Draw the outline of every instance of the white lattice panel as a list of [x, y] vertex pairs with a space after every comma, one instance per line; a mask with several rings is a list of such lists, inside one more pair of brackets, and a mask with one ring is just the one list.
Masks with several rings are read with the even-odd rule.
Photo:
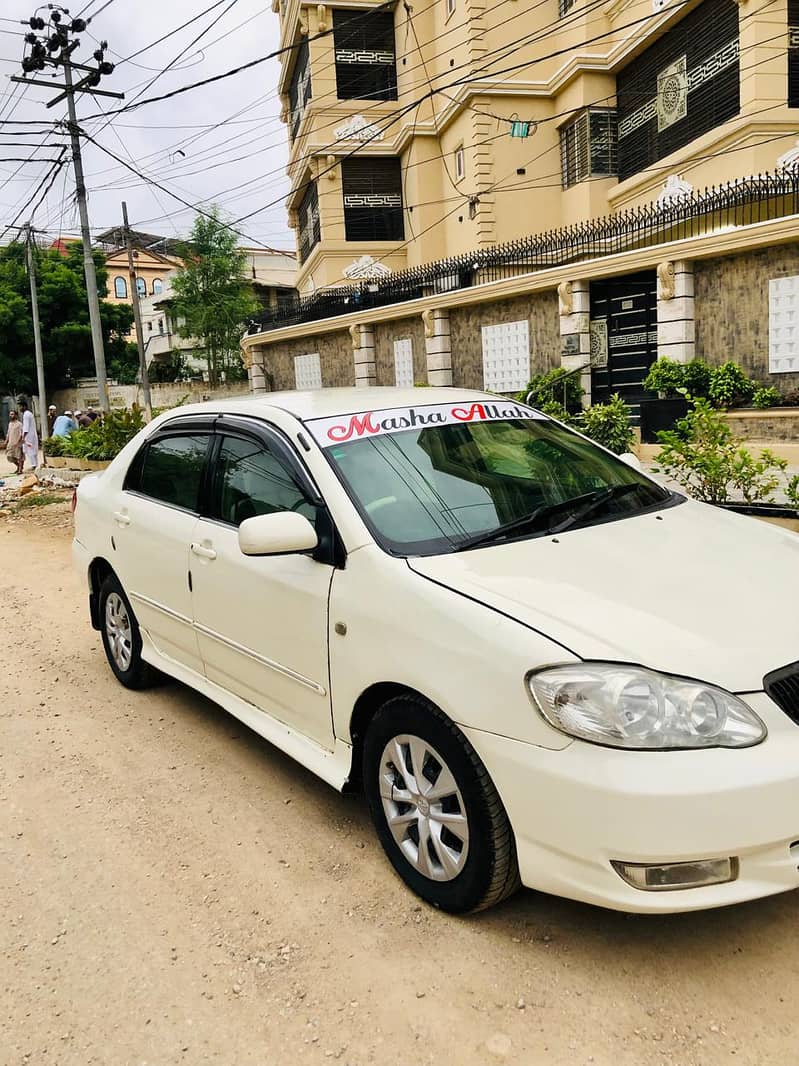
[[294, 357], [295, 382], [296, 388], [302, 390], [322, 388], [320, 357], [317, 352]]
[[414, 383], [412, 338], [394, 340], [395, 385], [403, 387], [412, 387]]
[[486, 326], [482, 326], [482, 340], [484, 387], [488, 390], [499, 393], [518, 392], [529, 383], [530, 373], [529, 325], [527, 319], [515, 322]]
[[769, 373], [799, 372], [799, 276], [769, 280]]

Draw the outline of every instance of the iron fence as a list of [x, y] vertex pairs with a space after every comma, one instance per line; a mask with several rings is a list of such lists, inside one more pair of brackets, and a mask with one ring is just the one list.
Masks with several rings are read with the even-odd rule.
[[354, 285], [328, 288], [295, 300], [252, 321], [249, 330], [251, 334], [391, 305], [433, 295], [447, 293], [552, 268], [793, 215], [799, 213], [799, 171], [740, 178], [725, 185], [679, 195], [669, 203], [646, 205], [591, 221], [527, 237], [398, 272], [379, 280], [366, 280]]

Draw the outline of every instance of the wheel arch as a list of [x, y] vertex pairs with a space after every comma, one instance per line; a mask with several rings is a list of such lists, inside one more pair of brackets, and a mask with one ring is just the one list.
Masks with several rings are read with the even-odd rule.
[[[406, 695], [419, 698], [439, 706], [422, 692], [404, 683], [387, 681], [372, 684], [360, 694], [353, 708], [350, 719], [350, 738], [352, 745], [352, 758], [350, 771], [345, 788], [347, 792], [362, 790], [362, 761], [364, 740], [369, 724], [379, 709], [389, 700], [398, 696]], [[447, 713], [439, 707], [443, 714]]]
[[99, 608], [99, 595], [102, 584], [111, 573], [116, 577], [113, 567], [104, 557], [97, 557], [91, 561], [89, 568], [90, 596], [90, 610], [91, 622], [94, 629], [99, 631], [100, 627]]

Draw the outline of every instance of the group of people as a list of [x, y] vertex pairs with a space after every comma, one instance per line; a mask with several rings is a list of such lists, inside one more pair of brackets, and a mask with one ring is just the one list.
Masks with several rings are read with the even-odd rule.
[[18, 410], [12, 410], [9, 415], [9, 423], [6, 438], [6, 459], [15, 466], [17, 474], [22, 474], [26, 461], [34, 472], [39, 465], [39, 439], [33, 413], [25, 400], [18, 400]]
[[[24, 399], [19, 399], [18, 409], [10, 411], [8, 429], [5, 442], [6, 457], [9, 463], [15, 466], [17, 474], [22, 474], [26, 463], [35, 472], [39, 463], [39, 438], [33, 413]], [[63, 437], [76, 430], [87, 427], [101, 416], [90, 406], [84, 411], [74, 411], [66, 410], [59, 414], [55, 405], [48, 407], [48, 428], [50, 436]]]
[[73, 412], [66, 409], [62, 414], [58, 415], [56, 405], [50, 405], [48, 412], [48, 423], [50, 436], [66, 436], [77, 429], [87, 427], [101, 416], [90, 406], [85, 411], [77, 410]]

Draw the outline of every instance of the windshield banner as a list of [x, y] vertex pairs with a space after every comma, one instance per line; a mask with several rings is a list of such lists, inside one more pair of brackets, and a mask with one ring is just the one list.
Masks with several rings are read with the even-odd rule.
[[452, 404], [404, 407], [364, 412], [306, 421], [306, 425], [319, 444], [325, 448], [371, 437], [442, 425], [495, 421], [545, 419], [544, 415], [525, 406], [501, 399], [495, 401], [463, 402]]

